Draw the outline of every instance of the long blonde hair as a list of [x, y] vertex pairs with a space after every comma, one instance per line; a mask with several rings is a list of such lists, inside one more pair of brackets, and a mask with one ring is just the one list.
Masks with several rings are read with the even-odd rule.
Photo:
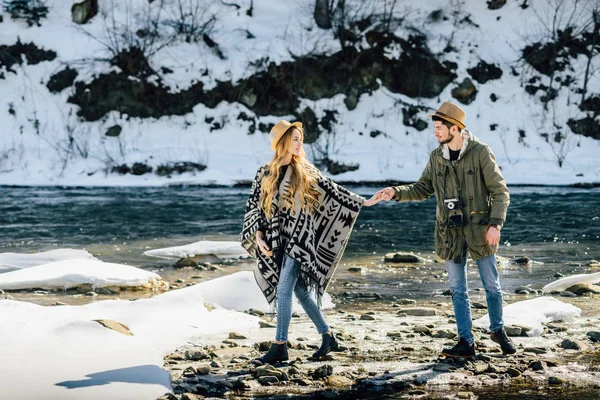
[[[298, 191], [302, 200], [301, 209], [305, 212], [313, 212], [318, 202], [319, 192], [315, 189], [315, 185], [318, 175], [316, 168], [310, 164], [305, 155], [304, 151], [299, 156], [292, 154], [292, 159], [288, 168], [291, 168], [290, 190], [287, 196], [283, 199], [288, 210], [293, 210], [295, 206], [295, 196]], [[279, 182], [282, 164], [288, 153], [288, 150], [293, 139], [294, 128], [299, 131], [303, 140], [304, 133], [302, 128], [295, 127], [291, 127], [284, 134], [276, 145], [275, 154], [273, 158], [267, 166], [268, 173], [264, 178], [261, 189], [261, 207], [269, 219], [273, 217], [272, 201]]]

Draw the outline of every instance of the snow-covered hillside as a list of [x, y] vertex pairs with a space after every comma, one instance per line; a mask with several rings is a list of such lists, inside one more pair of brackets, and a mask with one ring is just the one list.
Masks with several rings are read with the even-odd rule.
[[[319, 29], [313, 17], [314, 0], [257, 0], [207, 1], [198, 20], [211, 21], [209, 38], [186, 41], [185, 35], [166, 40], [176, 19], [176, 1], [143, 0], [99, 1], [99, 13], [84, 25], [72, 22], [71, 6], [80, 1], [48, 0], [49, 14], [36, 27], [12, 18], [5, 10], [0, 27], [0, 185], [96, 185], [231, 184], [252, 179], [257, 167], [271, 158], [267, 130], [281, 118], [295, 119], [294, 115], [260, 115], [252, 105], [252, 91], [234, 86], [282, 63], [292, 63], [302, 56], [331, 56], [343, 50], [332, 29]], [[392, 11], [392, 17], [387, 19], [395, 37], [405, 39], [415, 35], [427, 38], [422, 45], [454, 74], [452, 81], [433, 97], [411, 97], [389, 88], [385, 81], [357, 95], [358, 102], [349, 102], [349, 91], [318, 99], [303, 97], [298, 90], [297, 116], [309, 107], [314, 114], [313, 136], [319, 135], [317, 141], [305, 147], [312, 160], [326, 158], [347, 165], [358, 165], [358, 169], [336, 175], [333, 179], [346, 181], [417, 180], [436, 142], [429, 124], [424, 131], [405, 125], [407, 108], [416, 111], [407, 120], [429, 122], [426, 115], [448, 99], [462, 106], [467, 114], [467, 128], [492, 148], [509, 184], [600, 182], [599, 140], [570, 131], [568, 120], [596, 119], [596, 113], [579, 109], [587, 57], [577, 52], [564, 69], [546, 77], [522, 59], [525, 46], [545, 42], [551, 35], [547, 23], [554, 17], [553, 1], [508, 0], [501, 8], [492, 11], [484, 1], [346, 1], [355, 19]], [[146, 35], [147, 20], [159, 21], [155, 34], [161, 36], [147, 46], [149, 72], [124, 79], [136, 83], [141, 81], [163, 88], [156, 98], [178, 103], [184, 90], [207, 93], [228, 81], [236, 90], [237, 101], [220, 101], [217, 105], [202, 97], [187, 111], [182, 100], [180, 114], [146, 118], [126, 114], [120, 105], [93, 118], [82, 112], [82, 104], [101, 101], [90, 88], [93, 82], [110, 82], [109, 76], [123, 75], [123, 70], [109, 61], [115, 56], [109, 51]], [[481, 62], [501, 68], [501, 77], [483, 82], [472, 81], [478, 92], [473, 102], [461, 105], [451, 94]], [[31, 55], [9, 62], [18, 41], [44, 51], [48, 61], [33, 62]], [[566, 5], [558, 24], [589, 19], [597, 1], [589, 1], [573, 14]], [[67, 67], [78, 74], [66, 87], [50, 90], [46, 84]], [[363, 27], [353, 48], [363, 54], [374, 45], [367, 34], [376, 30], [374, 18], [371, 26]], [[407, 49], [392, 41], [384, 50], [389, 61], [400, 60]], [[587, 96], [598, 98], [600, 81], [593, 72], [587, 85]], [[544, 102], [544, 85], [556, 91], [553, 100]], [[591, 71], [600, 67], [600, 57], [595, 57]], [[107, 97], [113, 92], [110, 83], [104, 83]], [[118, 36], [123, 32], [137, 34], [136, 38]], [[413, 78], [394, 75], [396, 81]]]

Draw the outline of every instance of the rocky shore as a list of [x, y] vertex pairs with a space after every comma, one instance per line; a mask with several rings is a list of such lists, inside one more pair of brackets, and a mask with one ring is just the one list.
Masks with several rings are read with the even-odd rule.
[[[165, 357], [164, 366], [171, 374], [174, 393], [165, 394], [161, 399], [184, 400], [211, 398], [243, 399], [250, 398], [290, 398], [365, 399], [369, 398], [462, 399], [490, 398], [499, 399], [519, 398], [524, 399], [600, 399], [600, 295], [590, 294], [583, 297], [560, 299], [582, 309], [582, 315], [576, 319], [546, 323], [541, 337], [527, 337], [527, 328], [515, 327], [509, 331], [519, 349], [515, 356], [504, 356], [485, 330], [475, 328], [477, 355], [476, 359], [447, 359], [440, 355], [442, 348], [453, 345], [456, 338], [456, 326], [449, 297], [434, 301], [420, 301], [406, 299], [365, 301], [338, 297], [336, 309], [326, 312], [326, 318], [343, 346], [342, 351], [334, 353], [321, 360], [311, 360], [311, 355], [320, 345], [320, 338], [307, 316], [295, 314], [290, 329], [290, 361], [273, 366], [263, 365], [254, 359], [266, 351], [274, 334], [275, 321], [261, 312], [247, 311], [261, 317], [261, 328], [251, 337], [232, 332], [219, 343], [202, 343], [201, 338]], [[474, 293], [472, 297], [474, 319], [486, 314], [484, 294]], [[532, 294], [511, 296], [510, 302], [532, 298]]]

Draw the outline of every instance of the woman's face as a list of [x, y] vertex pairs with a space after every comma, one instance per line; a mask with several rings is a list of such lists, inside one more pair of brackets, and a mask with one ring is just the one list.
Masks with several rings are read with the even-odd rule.
[[294, 129], [292, 133], [292, 139], [289, 144], [287, 151], [293, 155], [299, 156], [302, 154], [303, 150], [303, 140], [301, 132], [297, 129]]

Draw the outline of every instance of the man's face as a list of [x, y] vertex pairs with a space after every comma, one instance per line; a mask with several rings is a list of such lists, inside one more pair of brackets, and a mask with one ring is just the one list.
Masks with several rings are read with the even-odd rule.
[[434, 127], [434, 133], [440, 145], [450, 143], [454, 138], [454, 136], [449, 128], [444, 125], [441, 121], [433, 121]]

